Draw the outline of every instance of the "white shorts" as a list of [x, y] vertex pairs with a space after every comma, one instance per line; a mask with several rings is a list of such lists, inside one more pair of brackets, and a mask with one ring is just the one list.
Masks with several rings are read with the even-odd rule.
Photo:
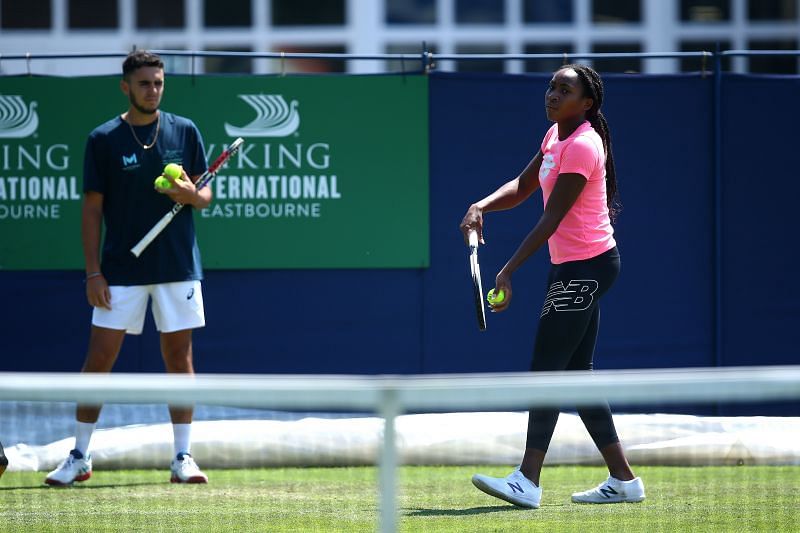
[[182, 330], [203, 327], [205, 323], [203, 301], [200, 280], [133, 286], [109, 286], [111, 298], [111, 310], [100, 307], [94, 307], [92, 322], [94, 326], [126, 331], [126, 333], [137, 335], [142, 333], [148, 299], [152, 296], [152, 311], [157, 330], [166, 333]]

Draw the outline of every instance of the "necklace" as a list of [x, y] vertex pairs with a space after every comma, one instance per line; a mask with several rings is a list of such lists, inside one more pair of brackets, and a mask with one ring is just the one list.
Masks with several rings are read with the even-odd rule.
[[160, 128], [160, 113], [158, 113], [157, 118], [156, 129], [155, 134], [152, 141], [149, 145], [142, 143], [138, 138], [136, 134], [133, 126], [129, 120], [126, 120], [129, 126], [131, 132], [133, 136], [136, 141], [144, 150], [148, 150], [152, 148], [156, 143], [159, 134]]

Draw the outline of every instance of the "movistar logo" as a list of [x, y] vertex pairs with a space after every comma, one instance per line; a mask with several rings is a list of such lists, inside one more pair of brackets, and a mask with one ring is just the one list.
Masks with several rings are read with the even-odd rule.
[[39, 122], [38, 115], [35, 110], [37, 106], [37, 102], [30, 102], [27, 106], [21, 95], [0, 95], [0, 138], [24, 138], [29, 136], [36, 132]]
[[256, 114], [256, 118], [247, 125], [240, 127], [225, 123], [225, 132], [232, 137], [285, 137], [296, 132], [300, 124], [300, 119], [297, 100], [293, 100], [288, 104], [282, 95], [246, 94], [240, 94], [239, 97], [252, 107]]
[[138, 162], [137, 157], [135, 153], [132, 154], [128, 156], [123, 155], [122, 158], [122, 163], [124, 167], [137, 164]]

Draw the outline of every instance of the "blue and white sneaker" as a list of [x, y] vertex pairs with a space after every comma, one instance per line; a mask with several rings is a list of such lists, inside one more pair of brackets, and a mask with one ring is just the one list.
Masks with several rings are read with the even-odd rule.
[[598, 504], [609, 503], [640, 502], [645, 499], [645, 493], [643, 483], [641, 479], [637, 477], [629, 481], [622, 481], [610, 476], [607, 480], [596, 487], [586, 491], [572, 494], [572, 501], [576, 503], [594, 503]]
[[478, 474], [473, 475], [472, 482], [477, 488], [485, 493], [521, 507], [535, 509], [540, 507], [542, 489], [534, 484], [517, 469], [505, 478], [496, 478]]
[[65, 460], [54, 470], [49, 473], [45, 479], [45, 483], [52, 486], [67, 486], [71, 485], [76, 481], [84, 481], [89, 479], [92, 474], [92, 465], [91, 454], [84, 457], [82, 453], [77, 450], [73, 449]]
[[171, 483], [207, 483], [209, 478], [200, 470], [190, 454], [186, 453], [179, 453], [171, 463]]

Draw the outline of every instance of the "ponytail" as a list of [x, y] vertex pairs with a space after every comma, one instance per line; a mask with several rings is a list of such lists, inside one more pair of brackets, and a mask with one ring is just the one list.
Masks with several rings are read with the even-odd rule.
[[573, 70], [577, 73], [583, 87], [584, 95], [592, 99], [593, 103], [592, 107], [587, 111], [586, 118], [602, 140], [606, 157], [606, 182], [607, 204], [611, 221], [615, 221], [623, 206], [619, 203], [617, 180], [610, 131], [606, 119], [601, 110], [604, 94], [604, 86], [599, 74], [590, 67], [578, 64], [570, 64], [562, 67], [562, 69], [568, 68]]

